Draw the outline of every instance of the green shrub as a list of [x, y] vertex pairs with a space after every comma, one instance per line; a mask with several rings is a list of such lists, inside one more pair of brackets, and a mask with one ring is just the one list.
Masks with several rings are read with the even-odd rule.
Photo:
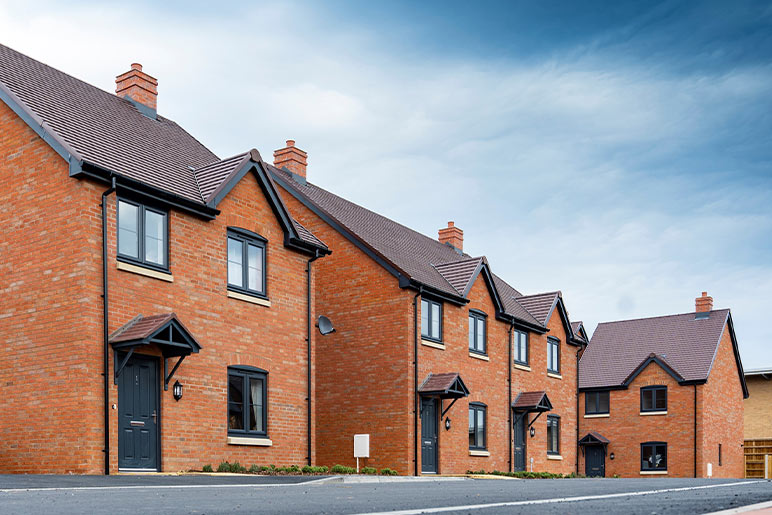
[[307, 465], [302, 467], [301, 472], [304, 474], [322, 474], [326, 473], [329, 469], [325, 466], [311, 466]]
[[372, 467], [367, 467], [367, 466], [361, 468], [361, 472], [362, 474], [371, 475], [377, 474], [377, 469]]
[[387, 467], [380, 470], [380, 475], [394, 476], [398, 475], [397, 471]]
[[352, 474], [356, 473], [356, 472], [355, 468], [337, 464], [332, 467], [331, 472], [334, 474]]
[[476, 471], [468, 470], [466, 474], [479, 475], [494, 475], [527, 479], [556, 479], [570, 477], [579, 477], [578, 475], [568, 476], [559, 473], [555, 474], [547, 472], [531, 472], [527, 471], [509, 472], [504, 472], [495, 470], [491, 472], [487, 472], [483, 470]]
[[262, 468], [255, 464], [252, 464], [248, 470], [248, 472], [251, 474], [256, 474], [260, 473], [261, 469]]
[[247, 471], [246, 467], [243, 466], [237, 461], [230, 465], [230, 472], [233, 473], [246, 473]]
[[228, 461], [224, 461], [220, 463], [218, 467], [217, 472], [230, 472], [230, 464]]
[[202, 469], [203, 472], [213, 472], [213, 468], [212, 468], [211, 464], [206, 464], [208, 465], [204, 465]]

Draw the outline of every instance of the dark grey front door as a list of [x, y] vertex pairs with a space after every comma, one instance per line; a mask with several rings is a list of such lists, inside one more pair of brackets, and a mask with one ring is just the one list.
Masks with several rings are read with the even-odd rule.
[[527, 414], [514, 412], [514, 461], [513, 466], [515, 471], [526, 471], [526, 439], [525, 434], [526, 430]]
[[438, 436], [437, 431], [438, 427], [437, 414], [437, 403], [436, 399], [428, 398], [422, 398], [421, 403], [421, 456], [422, 463], [421, 470], [425, 473], [437, 473], [437, 447]]
[[[118, 391], [119, 435], [118, 440], [119, 468], [132, 469], [158, 470], [158, 403], [159, 393], [158, 360], [152, 357], [133, 354], [127, 363], [118, 379]], [[124, 356], [119, 355], [118, 360]]]
[[605, 477], [605, 450], [602, 445], [589, 445], [585, 447], [585, 456], [586, 470], [585, 474], [589, 477]]

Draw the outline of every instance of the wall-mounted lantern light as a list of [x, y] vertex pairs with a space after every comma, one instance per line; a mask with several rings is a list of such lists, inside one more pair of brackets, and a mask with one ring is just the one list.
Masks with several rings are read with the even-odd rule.
[[176, 401], [178, 401], [182, 398], [183, 394], [183, 386], [178, 380], [174, 383], [173, 388], [173, 396]]
[[451, 428], [451, 419], [448, 417], [446, 417], [445, 422], [445, 429], [448, 430]]
[[533, 437], [535, 436], [535, 427], [531, 426], [529, 432], [530, 432], [530, 436]]
[[612, 460], [614, 460], [615, 456], [616, 455], [612, 452], [611, 454], [610, 452], [609, 458]]

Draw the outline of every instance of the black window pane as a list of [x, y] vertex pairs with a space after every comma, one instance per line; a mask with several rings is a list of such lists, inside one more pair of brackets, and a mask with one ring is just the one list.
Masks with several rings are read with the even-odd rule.
[[642, 450], [641, 461], [642, 459], [641, 468], [643, 470], [648, 470], [653, 468], [653, 446], [642, 445]]
[[429, 336], [429, 303], [425, 300], [421, 300], [421, 327], [422, 335]]
[[667, 390], [661, 389], [656, 391], [655, 406], [657, 410], [663, 411], [667, 411]]
[[244, 430], [243, 409], [243, 377], [239, 376], [229, 376], [228, 383], [228, 429]]
[[642, 396], [642, 408], [644, 411], [649, 410], [653, 410], [653, 390], [642, 390], [641, 394]]
[[597, 405], [596, 401], [597, 397], [595, 393], [589, 393], [589, 391], [586, 395], [586, 413], [597, 413]]
[[475, 447], [475, 422], [476, 418], [475, 414], [475, 410], [469, 408], [469, 447], [471, 448]]
[[599, 392], [598, 397], [598, 412], [603, 413], [609, 413], [609, 392]]

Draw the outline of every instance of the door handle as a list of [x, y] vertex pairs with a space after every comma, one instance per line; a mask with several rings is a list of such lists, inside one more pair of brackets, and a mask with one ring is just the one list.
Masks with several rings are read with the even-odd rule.
[[153, 422], [155, 424], [157, 424], [157, 413], [155, 409], [152, 414]]

